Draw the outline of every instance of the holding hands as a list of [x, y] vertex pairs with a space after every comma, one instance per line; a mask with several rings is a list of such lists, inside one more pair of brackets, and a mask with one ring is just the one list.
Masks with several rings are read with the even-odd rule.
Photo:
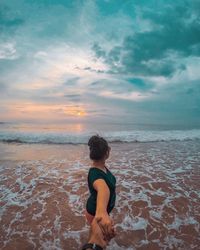
[[103, 234], [104, 240], [108, 242], [113, 238], [116, 234], [114, 227], [114, 223], [113, 221], [107, 213], [105, 212], [106, 213], [97, 214], [95, 217], [96, 220], [99, 226], [100, 227]]
[[[93, 249], [97, 250], [101, 250], [105, 249], [109, 242], [114, 236], [115, 235], [109, 232], [109, 236], [104, 237], [104, 232], [103, 234], [102, 228], [104, 231], [104, 227], [106, 225], [110, 225], [110, 221], [108, 224], [108, 220], [106, 223], [106, 218], [95, 217], [92, 222], [91, 224], [89, 236], [88, 242], [82, 247], [82, 250], [89, 250]], [[102, 226], [103, 223], [104, 226]]]

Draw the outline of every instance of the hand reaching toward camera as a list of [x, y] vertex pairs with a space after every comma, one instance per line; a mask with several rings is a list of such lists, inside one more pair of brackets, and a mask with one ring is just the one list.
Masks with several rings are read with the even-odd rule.
[[96, 218], [94, 218], [92, 224], [91, 224], [89, 240], [88, 243], [94, 243], [99, 245], [103, 248], [105, 248], [107, 246], [108, 242], [108, 240], [105, 240], [104, 237], [103, 233]]
[[[82, 250], [100, 249], [105, 249], [109, 242], [114, 236], [109, 238], [109, 240], [104, 237], [102, 230], [100, 226], [100, 224], [102, 219], [100, 218], [94, 218], [91, 225], [90, 229], [89, 238], [88, 242], [82, 247]], [[105, 218], [104, 219], [105, 221]]]
[[100, 214], [97, 214], [95, 217], [95, 218], [101, 229], [104, 237], [105, 241], [110, 241], [116, 234], [114, 227], [114, 225], [113, 221], [108, 214], [109, 213], [104, 213]]

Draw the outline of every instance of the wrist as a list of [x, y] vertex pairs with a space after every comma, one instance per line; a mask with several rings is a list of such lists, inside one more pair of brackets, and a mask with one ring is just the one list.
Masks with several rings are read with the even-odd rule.
[[105, 210], [97, 210], [95, 216], [96, 217], [100, 216], [101, 214], [101, 216], [104, 215], [108, 215], [107, 211]]

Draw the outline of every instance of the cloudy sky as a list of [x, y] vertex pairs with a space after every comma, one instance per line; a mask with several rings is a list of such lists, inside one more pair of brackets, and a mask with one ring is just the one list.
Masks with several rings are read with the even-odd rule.
[[0, 0], [0, 121], [44, 121], [87, 121], [151, 123], [181, 124], [185, 123], [200, 124], [200, 0], [194, 0], [129, 0], [68, 0]]

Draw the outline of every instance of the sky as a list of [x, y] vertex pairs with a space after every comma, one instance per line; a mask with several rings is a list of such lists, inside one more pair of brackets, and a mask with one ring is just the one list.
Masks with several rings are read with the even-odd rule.
[[73, 0], [0, 0], [0, 121], [69, 122], [103, 122], [157, 124], [200, 124], [200, 4], [200, 0], [147, 0]]

